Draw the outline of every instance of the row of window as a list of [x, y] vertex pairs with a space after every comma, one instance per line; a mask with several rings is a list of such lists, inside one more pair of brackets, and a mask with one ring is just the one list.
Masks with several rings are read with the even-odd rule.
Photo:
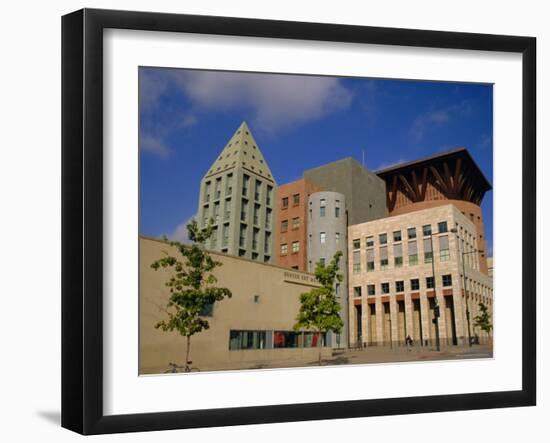
[[[420, 278], [410, 279], [409, 286], [410, 291], [416, 291], [420, 290]], [[452, 274], [442, 275], [442, 287], [448, 287], [452, 286]], [[396, 293], [401, 293], [405, 291], [405, 281], [403, 280], [394, 282]], [[380, 294], [390, 294], [390, 282], [384, 282], [380, 284]], [[425, 284], [426, 289], [434, 289], [434, 277], [426, 277]], [[373, 284], [367, 284], [367, 295], [372, 296], [376, 295], [376, 286]], [[362, 286], [354, 286], [353, 291], [354, 297], [358, 298], [362, 296]]]
[[[294, 194], [292, 197], [292, 202], [293, 206], [298, 206], [300, 203], [300, 194]], [[282, 197], [281, 201], [281, 205], [282, 209], [287, 209], [289, 205], [289, 197]]]
[[273, 348], [314, 348], [319, 346], [319, 340], [323, 340], [322, 343], [326, 346], [327, 341], [325, 333], [321, 334], [310, 332], [280, 331], [262, 331], [240, 330], [230, 330], [229, 339], [229, 350], [247, 350]]
[[[214, 180], [213, 189], [213, 194], [211, 194], [212, 190], [212, 182], [210, 181], [205, 182], [204, 189], [204, 203], [207, 204], [211, 199], [218, 200], [222, 198], [222, 177], [219, 177]], [[232, 173], [225, 175], [225, 189], [224, 196], [231, 196], [233, 192], [233, 174]], [[254, 179], [254, 201], [260, 201], [263, 187], [262, 180]], [[243, 180], [241, 192], [243, 196], [248, 197], [249, 193], [251, 178], [248, 174], [243, 174]], [[266, 191], [265, 202], [268, 206], [272, 204], [273, 192], [273, 186], [269, 185], [266, 185]]]
[[[442, 234], [448, 232], [447, 221], [438, 222], [438, 231], [434, 234]], [[412, 240], [417, 238], [416, 227], [407, 228], [407, 239]], [[424, 237], [428, 237], [432, 235], [432, 228], [431, 224], [422, 226], [422, 233]], [[393, 231], [393, 242], [396, 243], [401, 242], [403, 239], [401, 230]], [[382, 233], [378, 235], [379, 245], [385, 245], [388, 243], [388, 233]], [[367, 248], [374, 246], [374, 236], [367, 236], [365, 240]], [[352, 239], [352, 245], [353, 249], [361, 249], [361, 239]]]
[[[241, 224], [239, 232], [239, 247], [244, 248], [246, 247], [246, 243], [248, 228], [246, 224]], [[252, 233], [252, 251], [259, 251], [260, 228], [253, 228]], [[264, 237], [264, 244], [263, 246], [265, 255], [270, 253], [271, 237], [271, 233], [266, 230]]]
[[[293, 218], [292, 219], [292, 229], [294, 230], [299, 229], [300, 225], [300, 217], [295, 217]], [[287, 219], [286, 219], [281, 221], [281, 232], [285, 232], [288, 231], [289, 220]]]

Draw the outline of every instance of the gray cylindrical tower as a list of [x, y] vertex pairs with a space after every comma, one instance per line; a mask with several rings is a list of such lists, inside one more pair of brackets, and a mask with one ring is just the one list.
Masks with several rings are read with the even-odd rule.
[[336, 289], [336, 296], [341, 306], [340, 315], [344, 323], [344, 327], [340, 335], [328, 334], [328, 344], [333, 347], [348, 348], [348, 292], [347, 288], [348, 282], [347, 249], [347, 216], [345, 196], [341, 193], [324, 191], [310, 194], [308, 205], [308, 272], [314, 272], [317, 262], [324, 260], [327, 265], [337, 251], [342, 251], [342, 256], [339, 263], [340, 272], [343, 276], [343, 280]]

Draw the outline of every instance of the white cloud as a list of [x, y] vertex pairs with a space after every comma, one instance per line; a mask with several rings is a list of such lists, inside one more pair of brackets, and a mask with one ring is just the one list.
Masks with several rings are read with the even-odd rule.
[[195, 218], [196, 218], [196, 214], [195, 214], [184, 221], [177, 226], [171, 234], [167, 235], [168, 239], [180, 242], [181, 243], [190, 243], [188, 235], [188, 231], [186, 226]]
[[171, 151], [169, 147], [165, 144], [161, 138], [142, 134], [140, 137], [140, 149], [146, 152], [157, 155], [163, 158], [167, 157]]
[[421, 142], [427, 132], [436, 126], [441, 126], [448, 123], [452, 120], [462, 116], [470, 112], [472, 107], [471, 103], [465, 100], [457, 104], [440, 109], [434, 110], [421, 114], [415, 118], [409, 132], [415, 142]]
[[195, 107], [211, 110], [243, 110], [251, 112], [254, 125], [264, 130], [271, 132], [318, 119], [328, 114], [348, 107], [352, 100], [352, 93], [342, 85], [339, 79], [326, 77], [243, 73], [225, 73], [209, 71], [172, 71], [174, 81], [191, 100]]

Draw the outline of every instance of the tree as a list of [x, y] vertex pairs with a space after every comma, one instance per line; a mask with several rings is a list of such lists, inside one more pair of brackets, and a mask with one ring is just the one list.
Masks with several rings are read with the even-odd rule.
[[480, 312], [480, 314], [474, 317], [474, 326], [479, 328], [487, 333], [487, 334], [490, 339], [490, 333], [493, 327], [488, 309], [488, 307], [483, 303], [479, 303], [478, 305]]
[[216, 302], [232, 296], [230, 289], [215, 287], [217, 280], [212, 271], [223, 264], [214, 260], [204, 248], [204, 243], [213, 233], [212, 220], [206, 229], [200, 230], [196, 221], [192, 220], [186, 227], [188, 231], [188, 237], [193, 244], [189, 245], [174, 241], [169, 241], [170, 245], [176, 248], [183, 259], [177, 258], [165, 252], [166, 256], [152, 263], [151, 267], [156, 270], [167, 268], [173, 270], [165, 284], [170, 290], [170, 297], [165, 311], [169, 317], [157, 323], [154, 327], [166, 331], [176, 331], [186, 338], [186, 366], [188, 365], [191, 345], [191, 337], [195, 334], [209, 328], [209, 323], [202, 314]]
[[335, 283], [343, 281], [343, 276], [337, 272], [340, 258], [343, 252], [337, 251], [329, 265], [327, 267], [321, 262], [316, 263], [315, 276], [321, 286], [300, 295], [300, 308], [297, 318], [297, 322], [294, 326], [295, 331], [302, 329], [311, 330], [317, 332], [320, 336], [318, 341], [319, 353], [318, 364], [321, 365], [321, 351], [323, 343], [323, 334], [331, 331], [335, 333], [340, 333], [343, 327], [343, 322], [339, 314], [341, 308], [335, 296]]

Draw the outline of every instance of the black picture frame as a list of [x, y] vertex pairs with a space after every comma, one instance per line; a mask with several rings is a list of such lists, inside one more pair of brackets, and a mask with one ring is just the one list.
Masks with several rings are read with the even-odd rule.
[[[207, 16], [83, 9], [62, 17], [62, 426], [83, 434], [96, 434], [343, 418], [525, 406], [536, 405], [536, 94], [536, 38], [525, 37], [416, 30]], [[103, 412], [103, 344], [102, 340], [103, 224], [103, 31], [108, 28], [307, 40], [434, 48], [447, 48], [518, 53], [522, 55], [523, 82], [522, 113], [523, 256], [522, 261], [522, 389], [516, 391], [492, 392], [298, 404], [291, 404], [107, 416]]]

